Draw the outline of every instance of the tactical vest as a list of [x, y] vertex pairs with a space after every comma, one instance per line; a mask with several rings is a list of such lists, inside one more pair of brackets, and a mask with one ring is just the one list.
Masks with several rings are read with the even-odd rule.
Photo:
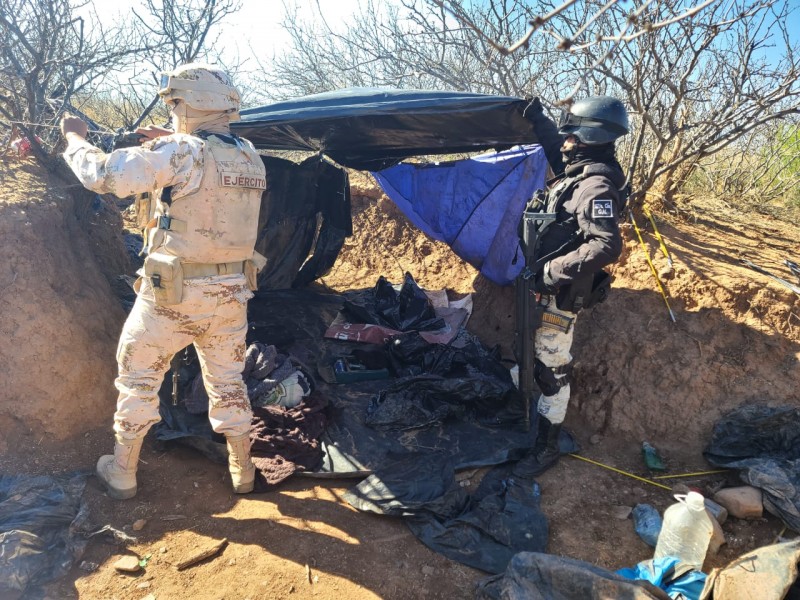
[[262, 193], [266, 188], [265, 168], [260, 157], [249, 143], [233, 136], [206, 135], [201, 135], [204, 140], [202, 169], [203, 173], [198, 187], [184, 195], [173, 196], [171, 188], [154, 191], [152, 198], [156, 199], [154, 217], [150, 224], [147, 247], [148, 253], [156, 252], [180, 257], [182, 262], [195, 263], [227, 263], [251, 259], [257, 236], [258, 220]]
[[[540, 260], [545, 261], [569, 253], [582, 243], [582, 237], [577, 220], [574, 216], [564, 209], [564, 204], [568, 201], [579, 184], [586, 179], [593, 176], [604, 176], [613, 182], [615, 176], [619, 176], [619, 171], [603, 163], [595, 163], [584, 166], [583, 170], [574, 175], [569, 175], [564, 177], [548, 190], [545, 200], [545, 213], [557, 214], [556, 221], [549, 226], [542, 236], [537, 254]], [[623, 190], [619, 190], [619, 202], [617, 208], [620, 213], [624, 206], [627, 196]]]

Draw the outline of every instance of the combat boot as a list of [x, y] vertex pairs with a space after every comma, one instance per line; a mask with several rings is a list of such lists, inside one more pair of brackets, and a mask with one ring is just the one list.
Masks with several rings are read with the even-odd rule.
[[254, 488], [255, 472], [255, 467], [251, 461], [249, 433], [236, 436], [226, 436], [227, 446], [229, 453], [229, 469], [232, 479], [234, 493], [243, 494], [252, 492]]
[[136, 474], [138, 465], [139, 456], [143, 441], [143, 437], [132, 439], [124, 439], [117, 435], [113, 455], [103, 455], [98, 461], [96, 468], [96, 474], [104, 484], [110, 497], [119, 500], [129, 499], [135, 496], [137, 492]]
[[553, 424], [543, 416], [539, 416], [537, 438], [534, 446], [529, 453], [518, 462], [513, 469], [514, 474], [524, 477], [535, 477], [541, 474], [556, 464], [560, 458], [559, 439], [562, 424]]

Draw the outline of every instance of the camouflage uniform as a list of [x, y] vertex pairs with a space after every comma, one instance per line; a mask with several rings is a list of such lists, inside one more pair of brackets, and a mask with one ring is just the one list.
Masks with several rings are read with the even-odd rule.
[[[123, 328], [117, 354], [119, 375], [115, 383], [119, 393], [114, 429], [122, 439], [140, 439], [159, 418], [158, 392], [173, 355], [192, 342], [196, 347], [210, 404], [209, 417], [214, 431], [231, 437], [249, 432], [251, 411], [241, 374], [244, 363], [245, 337], [247, 329], [246, 302], [252, 295], [243, 272], [245, 263], [253, 257], [261, 192], [265, 186], [263, 162], [248, 141], [223, 135], [208, 136], [205, 140], [196, 136], [178, 133], [153, 140], [139, 148], [126, 148], [106, 154], [88, 143], [71, 140], [64, 157], [84, 186], [99, 193], [111, 193], [120, 197], [148, 192], [156, 199], [146, 241], [150, 257], [178, 257], [184, 268], [199, 267], [204, 276], [193, 277], [188, 270], [183, 280], [180, 302], [164, 305], [156, 302], [153, 278], [143, 277], [137, 283], [137, 301]], [[218, 267], [215, 275], [208, 274], [209, 267]], [[168, 189], [169, 202], [165, 202], [164, 188]]]

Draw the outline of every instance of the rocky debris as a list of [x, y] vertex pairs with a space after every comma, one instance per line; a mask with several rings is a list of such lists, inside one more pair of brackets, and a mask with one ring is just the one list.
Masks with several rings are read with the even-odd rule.
[[140, 531], [145, 527], [147, 523], [147, 519], [137, 519], [132, 525], [133, 532], [134, 531]]
[[118, 571], [128, 573], [136, 573], [141, 570], [140, 559], [136, 556], [129, 555], [121, 557], [112, 566]]
[[751, 486], [740, 486], [738, 487], [725, 488], [716, 493], [713, 500], [725, 508], [731, 516], [742, 519], [751, 519], [763, 517], [762, 491]]

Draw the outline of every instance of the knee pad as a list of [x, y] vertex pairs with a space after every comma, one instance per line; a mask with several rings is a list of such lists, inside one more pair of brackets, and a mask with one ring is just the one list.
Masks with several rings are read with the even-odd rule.
[[571, 381], [571, 372], [572, 368], [570, 363], [556, 367], [548, 367], [540, 359], [535, 359], [534, 372], [534, 379], [542, 394], [546, 396], [553, 396], [563, 387], [567, 386]]

